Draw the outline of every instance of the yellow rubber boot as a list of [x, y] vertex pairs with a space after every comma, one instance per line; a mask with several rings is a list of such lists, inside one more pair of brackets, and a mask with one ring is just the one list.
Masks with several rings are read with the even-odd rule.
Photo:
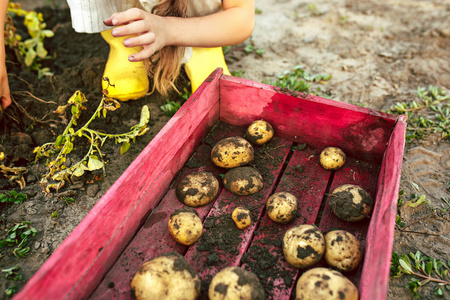
[[109, 56], [106, 64], [103, 77], [108, 77], [110, 84], [114, 85], [108, 87], [108, 83], [106, 81], [102, 81], [102, 88], [104, 89], [108, 88], [108, 96], [122, 101], [126, 101], [132, 99], [137, 99], [145, 96], [149, 89], [149, 79], [145, 68], [143, 62], [131, 62], [127, 59], [129, 55], [137, 53], [142, 50], [142, 47], [138, 47], [128, 48], [123, 45], [123, 40], [128, 37], [113, 37], [110, 30], [101, 32], [102, 37], [110, 46]]
[[223, 69], [223, 74], [231, 75], [226, 64], [224, 56], [222, 51], [222, 47], [210, 48], [201, 48], [193, 47], [193, 54], [189, 62], [185, 64], [185, 69], [188, 76], [191, 82], [192, 92], [194, 92], [203, 82], [215, 69], [219, 67]]

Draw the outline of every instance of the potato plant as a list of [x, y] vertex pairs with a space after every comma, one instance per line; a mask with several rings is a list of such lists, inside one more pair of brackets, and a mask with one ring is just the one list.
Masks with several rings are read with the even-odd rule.
[[[89, 128], [92, 121], [98, 117], [106, 117], [107, 111], [114, 111], [121, 106], [118, 101], [106, 96], [107, 92], [104, 91], [102, 98], [97, 108], [89, 120], [77, 130], [73, 127], [77, 125], [82, 109], [86, 109], [83, 105], [87, 100], [84, 94], [77, 90], [64, 106], [59, 106], [55, 112], [61, 114], [69, 108], [72, 115], [70, 120], [63, 133], [58, 136], [54, 142], [44, 144], [35, 148], [36, 160], [42, 157], [48, 157], [53, 159], [48, 163], [48, 170], [41, 180], [40, 183], [46, 193], [50, 193], [51, 189], [59, 190], [64, 185], [65, 181], [70, 182], [72, 177], [79, 177], [83, 175], [85, 171], [92, 171], [104, 168], [105, 163], [102, 158], [101, 148], [107, 139], [114, 139], [116, 144], [121, 143], [120, 154], [126, 153], [130, 146], [130, 141], [134, 142], [136, 137], [144, 134], [148, 131], [147, 124], [150, 118], [149, 110], [147, 106], [142, 107], [140, 120], [138, 124], [132, 127], [129, 132], [118, 134], [111, 134], [102, 132]], [[65, 164], [68, 154], [72, 152], [74, 148], [74, 139], [85, 137], [89, 142], [89, 148], [82, 159], [68, 167]]]
[[[48, 52], [44, 46], [44, 39], [54, 37], [54, 31], [47, 29], [42, 13], [38, 13], [34, 11], [27, 11], [21, 8], [20, 3], [9, 3], [7, 11], [8, 12], [8, 16], [5, 28], [5, 44], [16, 52], [16, 54], [21, 61], [31, 70], [37, 71], [39, 78], [46, 75], [52, 75], [49, 68], [42, 68], [40, 61], [48, 58]], [[27, 28], [30, 38], [23, 41], [21, 36], [16, 33], [16, 29], [13, 21], [16, 16], [20, 17], [24, 17], [24, 24]]]

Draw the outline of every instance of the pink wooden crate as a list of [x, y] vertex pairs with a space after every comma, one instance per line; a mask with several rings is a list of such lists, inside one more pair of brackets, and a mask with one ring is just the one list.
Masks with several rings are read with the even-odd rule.
[[[29, 281], [14, 299], [130, 299], [129, 281], [141, 263], [167, 251], [175, 251], [184, 255], [206, 283], [223, 267], [237, 265], [256, 272], [264, 265], [259, 256], [263, 251], [274, 256], [273, 266], [265, 269], [260, 279], [270, 299], [288, 299], [294, 295], [296, 281], [303, 271], [293, 268], [287, 264], [277, 243], [293, 224], [317, 224], [324, 233], [331, 229], [340, 228], [350, 231], [361, 240], [364, 250], [364, 261], [358, 269], [346, 276], [359, 287], [360, 299], [386, 299], [397, 201], [404, 144], [406, 116], [397, 117], [374, 110], [309, 95], [305, 95], [244, 79], [223, 75], [221, 69], [216, 69], [188, 100], [99, 201], [83, 220]], [[264, 188], [257, 195], [242, 197], [234, 196], [223, 188], [214, 202], [197, 209], [205, 224], [230, 213], [238, 205], [251, 205], [254, 223], [247, 230], [238, 232], [240, 242], [224, 250], [217, 249], [218, 262], [212, 263], [201, 247], [206, 242], [209, 231], [207, 226], [201, 239], [190, 247], [177, 244], [168, 233], [167, 222], [169, 215], [182, 205], [176, 198], [174, 191], [177, 180], [190, 173], [202, 170], [211, 171], [217, 178], [224, 170], [213, 165], [209, 158], [212, 144], [225, 137], [244, 134], [246, 126], [256, 119], [264, 119], [274, 126], [276, 136], [266, 148], [255, 146], [256, 159], [264, 162]], [[353, 223], [344, 222], [336, 218], [328, 205], [327, 192], [344, 183], [358, 184], [367, 190], [376, 201], [371, 219]], [[273, 223], [265, 213], [264, 206], [268, 196], [279, 191], [289, 191], [298, 197], [300, 206], [299, 217], [292, 223], [285, 225]], [[319, 151], [328, 146], [338, 146], [347, 154], [348, 160], [342, 169], [334, 172], [322, 169], [318, 162]], [[327, 266], [322, 260], [317, 266]]]

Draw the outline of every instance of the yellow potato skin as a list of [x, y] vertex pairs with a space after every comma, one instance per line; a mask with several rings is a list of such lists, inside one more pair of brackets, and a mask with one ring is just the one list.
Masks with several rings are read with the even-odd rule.
[[323, 235], [315, 225], [303, 224], [292, 227], [288, 230], [287, 230], [283, 238], [283, 253], [286, 260], [293, 267], [302, 269], [313, 265], [321, 259], [325, 250], [325, 241]]
[[349, 272], [355, 270], [358, 266], [362, 258], [361, 246], [359, 240], [352, 234], [346, 231], [342, 230], [335, 230], [328, 232], [325, 236], [325, 240], [326, 246], [324, 255], [325, 259], [329, 265], [336, 268], [342, 272]]
[[237, 207], [233, 210], [232, 214], [232, 218], [236, 225], [239, 229], [244, 229], [248, 228], [251, 224], [251, 215], [249, 210], [245, 208], [241, 207]]
[[268, 200], [266, 204], [266, 208], [269, 218], [275, 222], [282, 223], [288, 223], [296, 217], [298, 206], [297, 198], [293, 195], [287, 192], [279, 192], [272, 195]]
[[332, 209], [336, 216], [343, 220], [351, 222], [359, 221], [366, 218], [370, 217], [373, 205], [373, 201], [371, 197], [364, 189], [357, 185], [348, 184], [344, 184], [334, 189], [330, 196], [329, 203]]
[[201, 280], [193, 268], [189, 265], [184, 257], [174, 252], [168, 252], [142, 264], [139, 268], [130, 282], [130, 286], [133, 299], [142, 300], [151, 300], [155, 299], [162, 300], [192, 300], [197, 299], [200, 294], [201, 284]]
[[322, 151], [320, 155], [320, 163], [324, 169], [329, 170], [337, 170], [341, 168], [344, 164], [346, 160], [346, 156], [344, 152], [339, 148], [335, 147], [328, 147], [323, 150]]
[[296, 300], [358, 300], [358, 291], [353, 283], [339, 272], [337, 271], [325, 268], [313, 268], [302, 274], [297, 283], [296, 288]]
[[262, 145], [268, 142], [273, 138], [274, 134], [274, 130], [273, 128], [267, 121], [263, 120], [257, 120], [253, 122], [252, 122], [247, 129], [246, 136], [247, 140], [248, 140], [253, 144], [258, 145]]
[[219, 190], [219, 181], [215, 178], [213, 174], [209, 172], [197, 172], [188, 175], [183, 178], [178, 184], [176, 190], [176, 195], [179, 201], [188, 206], [193, 207], [198, 207], [206, 205], [212, 201], [217, 195]]
[[236, 195], [245, 196], [254, 194], [258, 192], [262, 189], [264, 184], [263, 179], [259, 172], [255, 168], [249, 167], [240, 167], [229, 170], [224, 176], [223, 181], [225, 189], [226, 189]]
[[265, 299], [265, 295], [264, 290], [256, 275], [239, 267], [227, 267], [218, 272], [212, 279], [209, 287], [208, 294], [210, 300], [261, 300]]
[[254, 150], [252, 145], [245, 139], [241, 137], [235, 136], [236, 137], [231, 137], [220, 140], [213, 148], [211, 152], [211, 158], [213, 163], [219, 167], [228, 168], [228, 169], [246, 165], [253, 160], [254, 156]]
[[[195, 210], [191, 208], [186, 207], [176, 211], [171, 215], [169, 219], [168, 224], [169, 231], [174, 239], [179, 243], [186, 245], [190, 245], [196, 242], [200, 238], [202, 234], [203, 228], [202, 222]], [[189, 210], [195, 211], [193, 212]]]

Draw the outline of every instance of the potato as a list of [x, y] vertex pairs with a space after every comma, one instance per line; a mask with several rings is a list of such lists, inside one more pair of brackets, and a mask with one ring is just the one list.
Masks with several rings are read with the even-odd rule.
[[294, 219], [297, 215], [298, 205], [297, 198], [293, 195], [287, 192], [279, 192], [272, 195], [268, 200], [266, 204], [266, 209], [269, 217], [274, 221], [280, 223], [287, 223]]
[[197, 212], [193, 208], [187, 207], [182, 208], [178, 209], [173, 213], [170, 216], [168, 223], [168, 227], [171, 234], [176, 241], [182, 244], [186, 245], [190, 245], [197, 241], [201, 237], [203, 229], [202, 221], [200, 219]]
[[213, 174], [209, 172], [198, 172], [185, 176], [178, 184], [176, 190], [176, 195], [179, 201], [186, 205], [193, 207], [198, 207], [203, 206], [209, 203], [217, 196], [219, 189], [219, 181], [215, 178]]
[[237, 195], [245, 196], [254, 194], [261, 190], [263, 186], [263, 181], [262, 177], [259, 172], [255, 169], [251, 167], [239, 167], [230, 170], [225, 174], [223, 179], [224, 187], [229, 191]]
[[177, 253], [173, 252], [168, 252], [142, 264], [137, 271], [130, 284], [133, 298], [140, 300], [148, 300], [157, 299], [161, 300], [190, 299], [195, 299], [199, 296], [201, 288], [201, 280], [192, 267], [188, 263], [184, 257]]
[[265, 299], [264, 290], [259, 281], [256, 275], [239, 267], [227, 267], [218, 272], [213, 278], [210, 284], [208, 294], [210, 300], [254, 300]]
[[337, 170], [343, 166], [346, 160], [346, 156], [344, 152], [339, 148], [335, 147], [327, 147], [321, 152], [320, 157], [320, 163], [322, 167], [328, 170]]
[[325, 250], [325, 241], [323, 235], [315, 225], [302, 224], [291, 228], [285, 233], [283, 240], [283, 252], [285, 258], [289, 264], [297, 268], [306, 268], [318, 262], [322, 257]]
[[253, 122], [252, 122], [247, 129], [246, 134], [246, 139], [251, 143], [255, 145], [261, 145], [266, 143], [271, 140], [274, 135], [274, 130], [272, 126], [267, 122], [263, 120], [257, 120]]
[[232, 214], [232, 218], [236, 225], [239, 229], [245, 229], [251, 225], [251, 215], [249, 210], [245, 208], [241, 207], [236, 207], [233, 212]]
[[302, 274], [297, 283], [296, 288], [296, 300], [358, 300], [358, 291], [353, 283], [339, 272], [337, 271], [325, 268], [313, 268]]
[[362, 257], [360, 243], [356, 237], [350, 233], [346, 231], [342, 230], [334, 230], [329, 232], [325, 236], [325, 251], [324, 255], [325, 259], [329, 265], [336, 268], [342, 272], [347, 272], [355, 270], [360, 262]]
[[251, 144], [245, 139], [241, 137], [235, 136], [236, 137], [231, 137], [220, 140], [213, 148], [211, 152], [211, 158], [214, 164], [220, 167], [225, 168], [233, 168], [246, 165], [253, 160], [254, 156], [254, 150]]
[[336, 216], [343, 220], [352, 222], [361, 220], [368, 217], [369, 219], [373, 204], [373, 201], [369, 194], [363, 189], [359, 186], [350, 184], [345, 184], [335, 188], [330, 196], [329, 203], [332, 209]]

